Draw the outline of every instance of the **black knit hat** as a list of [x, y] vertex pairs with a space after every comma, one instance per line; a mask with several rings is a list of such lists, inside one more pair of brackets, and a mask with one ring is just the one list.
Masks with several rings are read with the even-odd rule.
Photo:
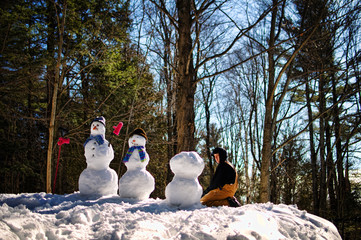
[[91, 123], [91, 124], [96, 121], [102, 123], [105, 127], [106, 125], [106, 121], [104, 117], [102, 116], [99, 117], [99, 116], [95, 118]]
[[143, 137], [147, 140], [148, 140], [147, 136], [145, 132], [142, 128], [138, 128], [136, 129], [131, 133], [129, 137], [133, 136], [134, 135], [139, 135]]
[[219, 154], [220, 158], [220, 162], [223, 162], [227, 160], [227, 153], [225, 149], [218, 147], [217, 146], [214, 150], [213, 148], [212, 155], [217, 154]]

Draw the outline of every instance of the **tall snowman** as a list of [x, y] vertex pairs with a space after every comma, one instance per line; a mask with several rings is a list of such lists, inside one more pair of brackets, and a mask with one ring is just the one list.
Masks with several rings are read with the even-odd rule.
[[172, 171], [175, 175], [173, 179], [167, 186], [165, 191], [166, 201], [168, 204], [182, 208], [187, 208], [193, 205], [200, 203], [200, 199], [203, 191], [201, 185], [199, 184], [198, 177], [202, 172], [204, 168], [204, 163], [203, 159], [199, 156], [197, 152], [182, 152], [174, 156], [170, 161], [170, 167]]
[[110, 162], [114, 159], [114, 152], [112, 146], [105, 138], [105, 118], [101, 116], [94, 119], [91, 124], [90, 137], [85, 141], [84, 145], [85, 155], [87, 167], [81, 174], [79, 178], [79, 188], [80, 194], [87, 195], [113, 195], [117, 194], [118, 186], [118, 177], [115, 171], [109, 167]]
[[119, 183], [119, 196], [123, 198], [130, 198], [138, 200], [144, 200], [148, 198], [153, 191], [155, 187], [155, 182], [153, 176], [145, 169], [149, 162], [149, 156], [147, 152], [145, 147], [147, 139], [146, 133], [141, 128], [137, 128], [131, 133], [128, 141], [129, 149], [123, 161], [127, 168], [127, 170], [124, 175], [120, 178]]

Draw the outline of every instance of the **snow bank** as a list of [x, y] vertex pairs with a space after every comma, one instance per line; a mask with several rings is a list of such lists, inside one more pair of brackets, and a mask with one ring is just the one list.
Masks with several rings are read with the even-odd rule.
[[66, 195], [54, 195], [42, 193], [33, 194], [0, 194], [0, 239], [110, 239], [114, 240], [121, 239], [240, 239], [331, 239], [336, 240], [341, 238], [333, 224], [326, 220], [298, 209], [294, 206], [268, 204], [258, 204], [246, 205], [239, 208], [219, 207], [208, 208], [198, 204], [186, 209], [177, 209], [166, 204], [164, 199], [149, 199], [142, 201], [123, 199], [118, 196], [109, 196], [98, 198], [87, 198], [77, 193]]

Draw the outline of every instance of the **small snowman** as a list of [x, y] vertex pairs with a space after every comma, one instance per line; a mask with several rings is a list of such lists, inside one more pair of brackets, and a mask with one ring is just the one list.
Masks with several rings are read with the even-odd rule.
[[201, 185], [199, 184], [198, 177], [202, 172], [204, 168], [204, 162], [202, 158], [197, 153], [192, 151], [193, 152], [182, 152], [174, 156], [170, 161], [170, 167], [172, 171], [175, 175], [173, 179], [167, 186], [165, 191], [166, 201], [168, 204], [182, 208], [187, 208], [198, 203], [200, 203], [200, 199], [203, 191]]
[[87, 167], [81, 174], [79, 178], [79, 188], [80, 194], [85, 195], [98, 195], [102, 196], [107, 195], [113, 195], [117, 194], [118, 186], [118, 177], [115, 171], [109, 167], [110, 162], [114, 159], [114, 152], [112, 146], [105, 138], [105, 118], [101, 116], [94, 119], [91, 124], [90, 137], [85, 141], [84, 145], [85, 155]]
[[147, 139], [146, 134], [143, 129], [137, 128], [131, 133], [128, 141], [129, 149], [123, 161], [127, 168], [127, 170], [124, 175], [120, 178], [119, 183], [119, 196], [123, 198], [130, 198], [138, 200], [144, 200], [148, 198], [153, 191], [155, 187], [155, 182], [153, 176], [145, 169], [149, 162], [149, 156], [146, 150], [145, 146]]

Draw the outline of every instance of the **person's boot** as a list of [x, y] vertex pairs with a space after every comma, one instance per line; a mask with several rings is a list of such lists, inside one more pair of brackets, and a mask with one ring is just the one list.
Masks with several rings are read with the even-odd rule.
[[240, 207], [241, 205], [235, 197], [228, 197], [227, 199], [229, 203], [229, 206], [232, 207]]

